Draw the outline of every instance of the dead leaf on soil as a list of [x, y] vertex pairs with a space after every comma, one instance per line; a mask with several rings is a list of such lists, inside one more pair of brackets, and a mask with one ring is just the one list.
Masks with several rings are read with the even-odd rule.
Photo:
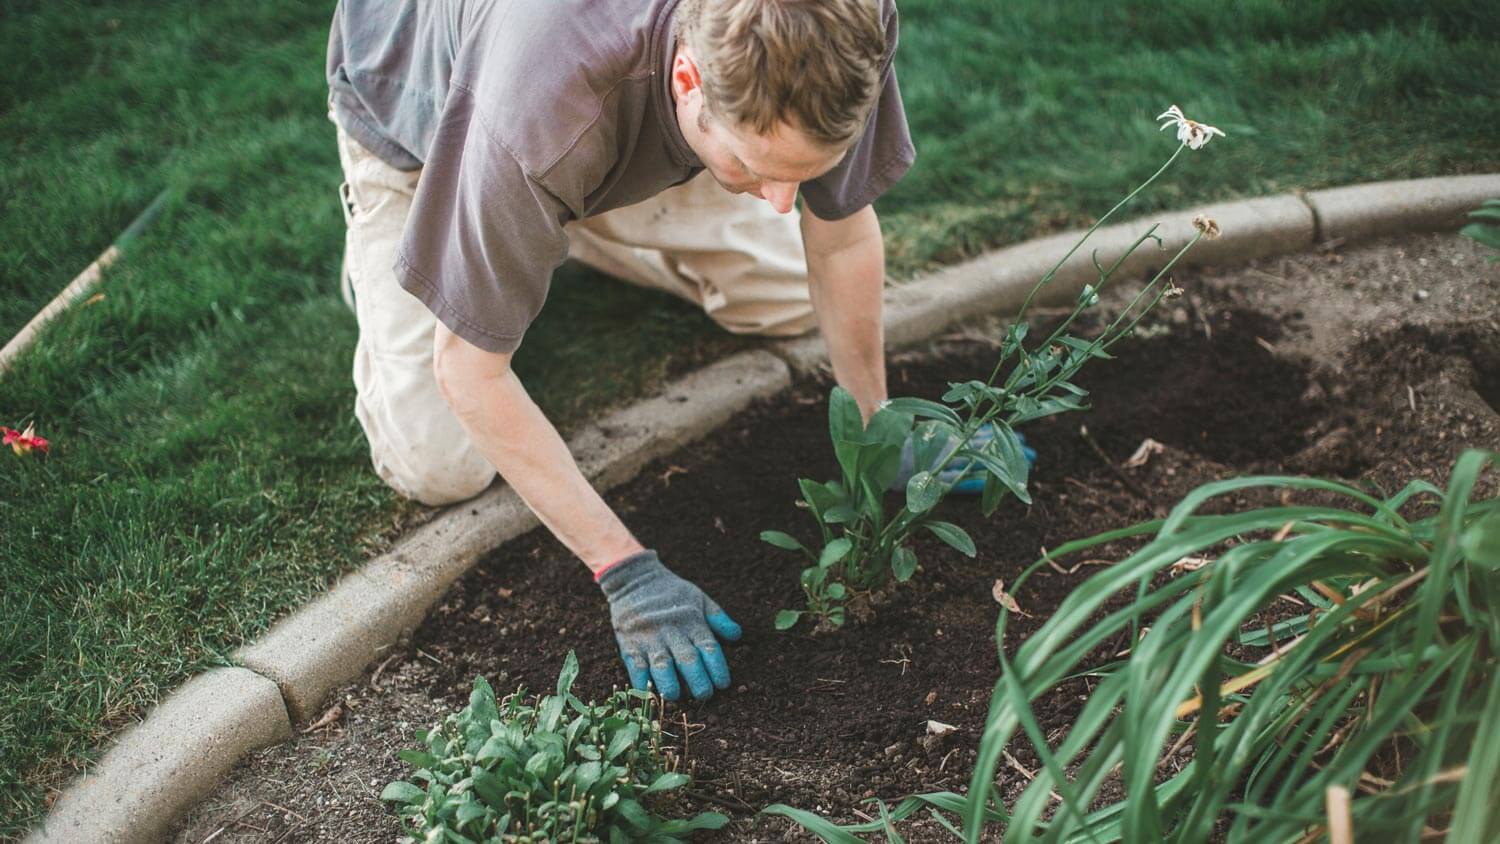
[[1212, 560], [1207, 557], [1189, 556], [1181, 559], [1173, 563], [1170, 568], [1170, 574], [1175, 575], [1198, 570], [1209, 564]]
[[1145, 465], [1153, 455], [1165, 452], [1165, 445], [1149, 437], [1142, 441], [1135, 451], [1123, 464], [1128, 468], [1138, 468]]
[[1031, 615], [1023, 610], [1013, 596], [1004, 590], [1004, 580], [997, 579], [992, 588], [992, 595], [996, 601], [1006, 609], [1010, 611], [1026, 617], [1031, 617]]
[[340, 720], [343, 717], [344, 711], [342, 704], [334, 704], [318, 719], [306, 727], [301, 731], [304, 735], [325, 727], [330, 726]]

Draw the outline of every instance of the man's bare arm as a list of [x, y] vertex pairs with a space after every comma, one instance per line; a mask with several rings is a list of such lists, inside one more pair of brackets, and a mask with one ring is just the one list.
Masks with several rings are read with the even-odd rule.
[[806, 250], [812, 300], [837, 381], [854, 396], [867, 420], [877, 403], [887, 398], [883, 324], [884, 251], [879, 221], [872, 207], [867, 207], [839, 221], [822, 220], [808, 210], [801, 215], [801, 230]]
[[510, 367], [510, 355], [487, 352], [467, 342], [438, 323], [435, 340], [434, 369], [442, 393], [478, 448], [553, 534], [595, 572], [644, 549], [583, 475], [561, 436], [530, 397]]

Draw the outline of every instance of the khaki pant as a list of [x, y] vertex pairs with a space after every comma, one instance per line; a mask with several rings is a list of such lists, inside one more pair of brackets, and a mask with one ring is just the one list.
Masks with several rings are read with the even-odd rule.
[[[396, 170], [338, 129], [338, 145], [345, 181], [340, 190], [347, 223], [344, 265], [346, 300], [351, 292], [359, 330], [352, 372], [357, 392], [355, 412], [370, 444], [372, 464], [381, 478], [401, 495], [436, 506], [474, 496], [488, 486], [496, 472], [469, 439], [438, 390], [432, 367], [435, 316], [395, 280], [395, 258], [420, 174]], [[790, 337], [814, 327], [803, 248], [796, 214], [779, 215], [764, 200], [726, 192], [706, 173], [647, 201], [567, 225], [572, 256], [610, 274], [645, 287], [664, 290], [703, 307], [707, 315], [732, 332]]]

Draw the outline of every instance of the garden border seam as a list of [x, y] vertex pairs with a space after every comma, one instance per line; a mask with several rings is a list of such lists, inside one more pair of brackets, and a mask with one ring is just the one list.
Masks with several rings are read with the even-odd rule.
[[[248, 753], [291, 738], [293, 725], [311, 718], [328, 693], [357, 675], [425, 615], [446, 589], [484, 553], [539, 524], [513, 490], [498, 484], [477, 498], [451, 507], [398, 541], [390, 550], [341, 578], [330, 590], [281, 620], [259, 639], [234, 654], [243, 667], [216, 668], [187, 681], [116, 741], [97, 766], [71, 784], [27, 842], [62, 841], [157, 842]], [[1225, 233], [1219, 239], [1200, 241], [1181, 266], [1217, 265], [1296, 252], [1339, 238], [1347, 242], [1396, 233], [1455, 229], [1483, 200], [1500, 196], [1500, 173], [1372, 183], [1214, 204], [1103, 227], [1058, 272], [1038, 303], [1069, 304], [1096, 274], [1090, 254], [1119, 255], [1156, 220], [1163, 247], [1137, 250], [1119, 269], [1125, 278], [1153, 273], [1193, 235], [1194, 216], [1213, 217]], [[573, 437], [569, 444], [584, 473], [603, 491], [629, 479], [650, 461], [711, 432], [749, 404], [790, 387], [792, 375], [817, 371], [828, 362], [821, 338], [814, 334], [712, 363], [669, 384], [662, 392], [617, 411]], [[1081, 233], [1067, 232], [1000, 249], [887, 290], [886, 336], [888, 348], [918, 342], [978, 313], [1018, 309], [1027, 292]]]

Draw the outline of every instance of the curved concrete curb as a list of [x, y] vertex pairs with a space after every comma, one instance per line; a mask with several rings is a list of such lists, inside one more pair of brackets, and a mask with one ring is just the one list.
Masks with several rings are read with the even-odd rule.
[[[216, 669], [189, 681], [118, 741], [96, 768], [73, 784], [28, 841], [157, 842], [185, 811], [210, 791], [246, 753], [291, 737], [291, 723], [308, 719], [331, 690], [353, 678], [406, 630], [416, 625], [449, 585], [485, 552], [537, 525], [536, 519], [508, 487], [496, 486], [478, 498], [455, 506], [401, 540], [393, 549], [343, 578], [330, 591], [278, 623], [264, 637], [236, 653], [244, 668]], [[1071, 302], [1095, 275], [1090, 253], [1110, 262], [1156, 221], [1165, 246], [1146, 245], [1120, 268], [1125, 277], [1151, 274], [1192, 235], [1191, 218], [1202, 213], [1217, 220], [1225, 234], [1216, 241], [1200, 241], [1184, 265], [1220, 264], [1293, 252], [1336, 237], [1348, 240], [1400, 232], [1457, 228], [1465, 212], [1500, 194], [1500, 174], [1380, 183], [1216, 204], [1102, 228], [1060, 271], [1039, 301], [1052, 304]], [[813, 371], [827, 362], [822, 340], [813, 335], [723, 360], [676, 381], [661, 395], [638, 402], [577, 434], [569, 443], [580, 467], [603, 490], [631, 478], [644, 464], [708, 433], [755, 400], [775, 394], [791, 384], [791, 369]], [[974, 314], [1018, 309], [1029, 289], [1078, 237], [1073, 231], [1002, 249], [887, 291], [887, 342], [893, 347], [925, 339]]]
[[91, 772], [79, 778], [58, 800], [45, 822], [25, 840], [29, 842], [115, 842], [132, 844], [164, 841], [171, 825], [211, 791], [244, 754], [291, 738], [291, 725], [275, 683], [244, 668], [218, 668], [191, 679], [150, 712], [146, 720], [127, 731]]
[[1412, 231], [1440, 231], [1458, 228], [1466, 222], [1465, 215], [1486, 200], [1500, 198], [1500, 173], [1372, 183], [1309, 192], [1304, 197], [1315, 213], [1318, 226], [1317, 242], [1338, 239], [1353, 240]]
[[[1091, 257], [1095, 250], [1105, 265], [1122, 253], [1155, 222], [1164, 246], [1160, 249], [1148, 241], [1120, 267], [1119, 278], [1151, 275], [1195, 233], [1191, 220], [1200, 214], [1217, 220], [1224, 234], [1217, 240], [1202, 240], [1177, 266], [1184, 267], [1224, 264], [1297, 251], [1339, 236], [1347, 241], [1405, 231], [1433, 231], [1460, 227], [1465, 214], [1487, 198], [1500, 197], [1500, 174], [1387, 182], [1213, 204], [1102, 227], [1067, 261], [1037, 299], [1042, 305], [1074, 302], [1084, 285], [1098, 278]], [[992, 252], [887, 290], [887, 344], [895, 346], [927, 338], [977, 312], [1017, 311], [1031, 288], [1084, 232], [1078, 230], [1033, 240]], [[811, 336], [777, 344], [776, 350], [800, 373], [815, 370], [828, 361], [820, 338]]]

